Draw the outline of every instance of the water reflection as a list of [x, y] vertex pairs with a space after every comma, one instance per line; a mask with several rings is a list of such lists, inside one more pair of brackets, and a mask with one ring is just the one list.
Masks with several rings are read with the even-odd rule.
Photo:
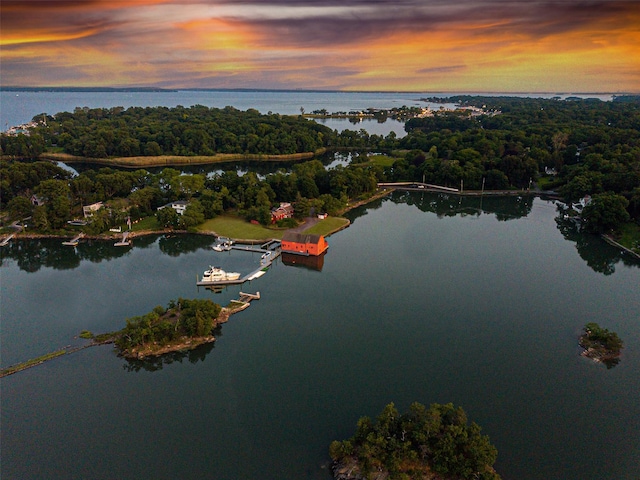
[[94, 240], [88, 239], [81, 241], [76, 247], [63, 246], [60, 238], [22, 239], [14, 240], [0, 249], [0, 265], [7, 259], [14, 260], [21, 270], [31, 273], [35, 273], [45, 266], [57, 270], [70, 270], [79, 267], [82, 261], [88, 261], [94, 263], [116, 259], [129, 255], [132, 248], [144, 249], [149, 248], [158, 241], [160, 251], [165, 254], [174, 257], [208, 248], [212, 242], [212, 235], [202, 235], [174, 234], [169, 236], [159, 235], [148, 235], [137, 237], [132, 241], [132, 247], [115, 247], [113, 239], [107, 240]]
[[575, 220], [564, 214], [563, 208], [559, 208], [560, 214], [555, 220], [559, 230], [565, 239], [572, 242], [575, 242], [578, 253], [591, 269], [599, 273], [606, 275], [612, 275], [615, 271], [615, 267], [618, 262], [622, 262], [626, 266], [640, 266], [640, 261], [623, 251], [608, 244], [597, 235], [581, 233], [578, 225]]
[[159, 240], [159, 248], [163, 253], [176, 258], [182, 254], [195, 252], [202, 249], [208, 249], [211, 245], [213, 240], [213, 236], [203, 235], [193, 235], [175, 234], [161, 237]]
[[528, 216], [531, 212], [534, 196], [526, 195], [511, 197], [483, 196], [465, 196], [445, 194], [406, 192], [396, 191], [391, 198], [396, 203], [404, 203], [408, 205], [414, 205], [421, 211], [435, 213], [439, 218], [459, 216], [479, 216], [483, 214], [494, 214], [499, 221], [508, 221]]
[[[249, 172], [254, 172], [262, 181], [268, 175], [280, 171], [290, 172], [293, 166], [301, 162], [299, 161], [236, 161], [201, 165], [182, 165], [170, 167], [180, 171], [183, 174], [204, 174], [210, 177], [223, 174], [224, 172], [231, 171], [237, 173], [240, 177]], [[59, 166], [65, 169], [79, 173], [83, 173], [87, 171], [95, 171], [108, 166], [107, 165], [86, 163], [74, 163], [72, 167], [59, 161]], [[336, 152], [328, 152], [314, 158], [314, 160], [319, 160], [326, 168], [330, 168], [337, 161], [344, 165], [343, 154]], [[147, 167], [146, 170], [155, 175], [160, 174], [166, 167]], [[130, 168], [114, 166], [109, 165], [108, 168], [129, 172]]]
[[[160, 251], [169, 256], [174, 257], [204, 249], [208, 249], [212, 242], [212, 237], [208, 235], [167, 234], [136, 237], [129, 248], [115, 247], [112, 240], [83, 240], [77, 247], [61, 246], [61, 239], [24, 239], [14, 240], [0, 250], [0, 266], [7, 259], [14, 260], [21, 270], [33, 273], [45, 266], [58, 270], [68, 270], [77, 268], [83, 260], [98, 263], [130, 255], [131, 248], [149, 248], [158, 241]], [[526, 217], [531, 213], [535, 197], [525, 195], [514, 197], [472, 197], [444, 194], [401, 191], [395, 191], [390, 196], [379, 199], [350, 211], [346, 216], [352, 221], [379, 208], [387, 201], [415, 206], [421, 211], [434, 213], [439, 217], [494, 215], [498, 221], [508, 221]], [[575, 243], [580, 256], [594, 271], [607, 275], [614, 273], [616, 264], [621, 261], [625, 266], [640, 267], [640, 260], [606, 243], [599, 236], [581, 233], [573, 220], [565, 215], [559, 206], [560, 211], [556, 221], [557, 226], [565, 239]], [[313, 265], [297, 259], [282, 258], [286, 265], [304, 266], [321, 272], [323, 265], [323, 257], [313, 259]]]
[[[165, 365], [170, 365], [174, 363], [183, 363], [185, 360], [192, 364], [203, 362], [207, 356], [215, 348], [215, 342], [202, 345], [192, 350], [167, 353], [158, 357], [152, 357], [144, 360], [132, 359], [125, 359], [126, 363], [123, 365], [123, 369], [128, 372], [137, 372], [141, 371], [154, 372], [162, 370]], [[221, 329], [217, 328], [214, 332], [214, 336], [218, 339], [222, 336]]]
[[309, 255], [311, 256], [298, 255], [289, 253], [282, 253], [281, 257], [283, 264], [289, 266], [305, 268], [311, 270], [318, 271], [322, 271], [326, 252], [318, 256]]
[[439, 218], [461, 216], [479, 216], [483, 214], [492, 214], [500, 221], [514, 220], [528, 216], [531, 212], [535, 196], [530, 195], [514, 196], [464, 196], [447, 194], [423, 193], [412, 191], [403, 191], [397, 190], [387, 197], [376, 200], [362, 207], [352, 210], [348, 216], [352, 221], [361, 216], [366, 215], [368, 210], [376, 210], [386, 201], [391, 201], [395, 203], [415, 206], [421, 211], [435, 213]]
[[[370, 211], [380, 208], [385, 201], [391, 201], [416, 206], [420, 211], [435, 213], [439, 218], [461, 216], [474, 216], [478, 217], [482, 214], [493, 214], [498, 221], [507, 221], [527, 217], [531, 212], [535, 197], [528, 195], [499, 197], [495, 196], [483, 196], [483, 197], [403, 191], [397, 190], [387, 197], [376, 200], [362, 207], [356, 208], [349, 212], [348, 217], [352, 222]], [[559, 207], [560, 213], [556, 220], [558, 228], [566, 240], [576, 243], [576, 247], [580, 256], [593, 271], [609, 276], [615, 272], [615, 265], [620, 261], [626, 266], [640, 267], [640, 260], [608, 244], [598, 236], [580, 232], [574, 220], [564, 215], [564, 211]]]

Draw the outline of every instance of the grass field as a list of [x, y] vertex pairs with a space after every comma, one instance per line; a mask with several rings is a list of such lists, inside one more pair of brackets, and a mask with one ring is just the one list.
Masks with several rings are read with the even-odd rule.
[[[161, 229], [161, 227], [157, 220], [155, 216], [150, 216], [142, 219], [136, 223], [132, 224], [132, 231], [156, 230]], [[123, 231], [127, 227], [123, 226]]]
[[398, 160], [398, 157], [396, 157], [385, 155], [368, 155], [368, 161], [356, 164], [359, 166], [376, 165], [383, 167], [391, 167], [394, 162]]
[[620, 227], [617, 232], [617, 242], [629, 249], [634, 251], [640, 253], [640, 226], [634, 223], [630, 222]]
[[[281, 239], [286, 229], [267, 228], [261, 225], [252, 224], [238, 217], [226, 216], [220, 216], [206, 222], [198, 227], [198, 230], [204, 232], [215, 232], [217, 235], [237, 239], [252, 240]], [[327, 235], [347, 225], [349, 221], [341, 217], [329, 217], [324, 220], [320, 221], [314, 226], [303, 232], [311, 234]]]
[[257, 240], [270, 239], [272, 238], [281, 239], [285, 230], [279, 229], [272, 229], [259, 225], [252, 224], [238, 217], [226, 216], [220, 216], [207, 221], [198, 227], [198, 231], [209, 232], [214, 232], [218, 235], [236, 239]]
[[317, 223], [317, 224], [310, 228], [304, 231], [304, 233], [309, 234], [327, 235], [340, 229], [347, 225], [349, 221], [347, 219], [340, 217], [329, 217]]

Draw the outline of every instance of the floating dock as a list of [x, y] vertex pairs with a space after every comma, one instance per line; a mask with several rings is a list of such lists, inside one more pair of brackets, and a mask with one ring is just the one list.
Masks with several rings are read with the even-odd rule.
[[259, 247], [234, 245], [230, 248], [237, 250], [254, 252], [263, 254], [261, 258], [259, 267], [255, 270], [246, 275], [235, 280], [209, 281], [201, 281], [197, 280], [196, 285], [206, 287], [236, 285], [258, 278], [265, 274], [271, 265], [281, 254], [280, 241], [276, 240], [272, 240]]
[[71, 240], [62, 242], [62, 245], [69, 246], [74, 246], [74, 247], [78, 245], [80, 239], [84, 237], [84, 235], [85, 234], [81, 233], [79, 234]]
[[0, 242], [0, 246], [6, 246], [9, 242], [9, 241], [17, 234], [13, 233], [12, 234], [6, 237]]
[[126, 238], [128, 238], [129, 232], [124, 232], [123, 235], [122, 240], [118, 242], [114, 243], [114, 246], [128, 246], [132, 243]]

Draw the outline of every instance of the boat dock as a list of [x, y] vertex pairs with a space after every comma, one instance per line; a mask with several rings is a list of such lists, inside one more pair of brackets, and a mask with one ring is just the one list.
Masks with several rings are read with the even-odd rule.
[[74, 247], [78, 245], [80, 239], [84, 237], [84, 233], [81, 233], [79, 234], [71, 240], [62, 242], [62, 245], [69, 246], [74, 246]]
[[215, 245], [211, 247], [214, 251], [222, 252], [223, 251], [228, 251], [232, 249], [232, 246], [234, 242], [232, 240], [225, 237], [218, 237], [218, 243]]
[[2, 240], [0, 243], [0, 246], [6, 246], [16, 234], [14, 233], [11, 234], [3, 239]]
[[123, 233], [122, 240], [118, 242], [114, 243], [114, 246], [128, 246], [132, 243], [127, 239], [129, 234], [129, 233], [128, 231]]
[[239, 292], [240, 296], [238, 300], [231, 300], [231, 302], [241, 305], [238, 307], [233, 309], [235, 312], [243, 310], [249, 307], [252, 300], [256, 300], [260, 299], [260, 293], [259, 291], [255, 294]]
[[255, 270], [246, 275], [234, 280], [206, 281], [197, 280], [196, 285], [209, 287], [214, 286], [220, 286], [237, 285], [260, 277], [265, 274], [273, 262], [281, 255], [281, 251], [280, 247], [281, 243], [279, 240], [273, 240], [261, 245], [260, 248], [252, 246], [242, 246], [234, 245], [230, 248], [237, 250], [253, 252], [262, 254], [259, 267]]

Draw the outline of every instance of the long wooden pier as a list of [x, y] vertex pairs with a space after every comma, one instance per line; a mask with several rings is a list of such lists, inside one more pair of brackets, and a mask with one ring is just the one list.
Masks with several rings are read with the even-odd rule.
[[459, 193], [460, 189], [437, 185], [418, 182], [383, 182], [381, 183], [377, 183], [378, 187], [391, 187], [400, 189], [411, 190], [424, 190], [444, 192]]

